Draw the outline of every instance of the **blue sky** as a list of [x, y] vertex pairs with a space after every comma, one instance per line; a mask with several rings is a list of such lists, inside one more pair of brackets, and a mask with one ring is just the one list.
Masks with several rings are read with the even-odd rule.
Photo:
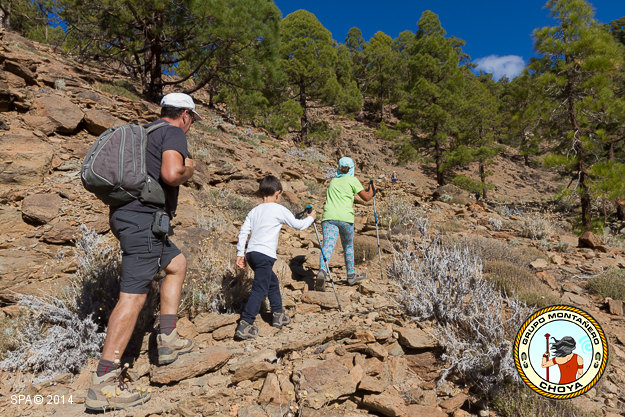
[[[367, 41], [379, 30], [394, 38], [404, 30], [415, 31], [417, 22], [424, 10], [431, 10], [439, 16], [441, 23], [447, 34], [463, 39], [466, 43], [464, 50], [483, 71], [492, 73], [497, 80], [504, 74], [510, 77], [516, 76], [534, 54], [531, 34], [535, 28], [554, 25], [555, 21], [549, 15], [549, 11], [543, 8], [547, 0], [506, 1], [483, 0], [472, 2], [464, 0], [388, 0], [384, 1], [360, 0], [273, 0], [284, 16], [298, 9], [305, 9], [316, 15], [318, 19], [332, 34], [335, 40], [342, 43], [351, 27], [358, 27]], [[625, 16], [625, 0], [595, 0], [590, 2], [596, 10], [595, 18], [603, 24]]]

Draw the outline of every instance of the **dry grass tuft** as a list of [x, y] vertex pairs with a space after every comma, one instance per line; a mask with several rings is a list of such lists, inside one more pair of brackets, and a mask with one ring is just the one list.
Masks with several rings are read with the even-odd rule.
[[357, 265], [368, 261], [377, 259], [378, 255], [378, 248], [377, 243], [369, 240], [361, 239], [355, 236], [354, 243], [354, 248], [355, 262]]
[[544, 284], [528, 269], [511, 263], [506, 261], [489, 261], [484, 264], [483, 270], [485, 277], [495, 285], [498, 289], [506, 294], [515, 296], [521, 301], [529, 305], [540, 307], [557, 304], [559, 299], [551, 293], [550, 289]]
[[199, 243], [200, 249], [196, 267], [190, 270], [183, 286], [179, 314], [193, 317], [202, 312], [237, 312], [245, 300], [250, 289], [252, 280], [250, 276], [236, 267], [236, 257], [230, 246], [218, 239], [205, 239]]
[[609, 297], [618, 300], [625, 300], [625, 271], [613, 268], [606, 271], [592, 278], [588, 283], [589, 290], [603, 297]]
[[603, 414], [590, 413], [582, 411], [573, 406], [572, 402], [550, 399], [540, 396], [524, 385], [511, 384], [507, 384], [496, 394], [492, 404], [493, 408], [499, 416], [504, 417], [598, 417]]

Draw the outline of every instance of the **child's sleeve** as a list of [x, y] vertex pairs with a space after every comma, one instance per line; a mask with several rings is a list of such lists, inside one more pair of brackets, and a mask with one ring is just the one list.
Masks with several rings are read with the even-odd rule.
[[299, 220], [295, 218], [291, 211], [285, 207], [280, 204], [281, 210], [281, 214], [280, 219], [281, 223], [286, 224], [289, 226], [298, 230], [303, 230], [309, 227], [314, 221], [313, 217], [307, 216], [303, 219]]
[[237, 247], [237, 256], [245, 256], [245, 251], [247, 239], [251, 231], [251, 226], [250, 213], [248, 213], [239, 233]]

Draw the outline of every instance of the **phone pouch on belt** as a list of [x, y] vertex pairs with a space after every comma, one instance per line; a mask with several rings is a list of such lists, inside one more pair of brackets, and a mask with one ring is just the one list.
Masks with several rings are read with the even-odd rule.
[[170, 225], [170, 221], [169, 217], [165, 211], [160, 210], [154, 213], [154, 217], [152, 225], [152, 231], [156, 236], [160, 237], [164, 236], [168, 234]]

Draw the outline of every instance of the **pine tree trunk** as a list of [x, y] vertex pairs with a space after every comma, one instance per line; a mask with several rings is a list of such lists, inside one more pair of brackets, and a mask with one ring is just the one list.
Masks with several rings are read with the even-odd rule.
[[10, 29], [10, 25], [11, 5], [11, 1], [9, 1], [4, 4], [0, 5], [0, 28], [2, 28], [8, 30]]
[[578, 187], [580, 194], [580, 199], [582, 214], [582, 225], [583, 231], [590, 231], [592, 227], [592, 223], [591, 200], [587, 184], [587, 169], [585, 163], [585, 154], [582, 142], [578, 137], [580, 134], [580, 129], [576, 115], [576, 106], [575, 97], [572, 96], [572, 83], [569, 77], [567, 88], [569, 92], [568, 103], [568, 109], [571, 126], [574, 132], [573, 142], [573, 148], [578, 160], [577, 166], [577, 170], [579, 177], [579, 183]]
[[304, 143], [307, 139], [309, 124], [307, 114], [307, 104], [306, 97], [305, 86], [304, 82], [300, 82], [300, 105], [303, 110], [302, 116], [300, 120], [301, 122], [300, 141]]
[[479, 174], [482, 185], [482, 199], [486, 201], [487, 199], [487, 194], [486, 175], [484, 166], [482, 162], [479, 162]]
[[442, 171], [442, 150], [441, 145], [439, 141], [438, 134], [438, 130], [439, 128], [437, 123], [434, 128], [433, 134], [435, 147], [435, 159], [437, 182], [439, 186], [445, 185], [443, 172]]
[[153, 27], [161, 27], [163, 20], [162, 14], [159, 15], [154, 17], [154, 21], [150, 23], [144, 28], [145, 36], [145, 59], [143, 71], [143, 94], [151, 101], [158, 102], [162, 96], [162, 70], [161, 66], [162, 60], [162, 46], [158, 35], [155, 35]]
[[608, 145], [608, 155], [609, 161], [615, 162], [614, 142], [615, 141], [610, 141]]
[[619, 200], [617, 200], [616, 203], [616, 211], [617, 219], [621, 221], [625, 220], [625, 204]]

